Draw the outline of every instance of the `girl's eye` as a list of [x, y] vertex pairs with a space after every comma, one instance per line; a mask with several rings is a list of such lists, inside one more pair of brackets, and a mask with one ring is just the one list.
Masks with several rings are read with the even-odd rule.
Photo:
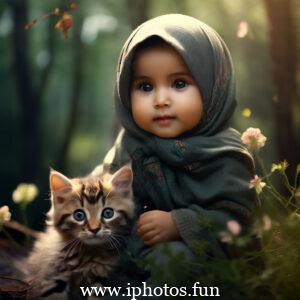
[[114, 215], [114, 210], [111, 208], [105, 208], [102, 212], [102, 217], [105, 219], [109, 219], [113, 217]]
[[77, 211], [76, 209], [73, 213], [73, 216], [75, 220], [79, 222], [85, 220], [86, 216], [85, 212], [83, 210], [79, 209]]
[[138, 86], [138, 89], [144, 92], [148, 92], [152, 91], [153, 87], [150, 83], [142, 82], [144, 83], [140, 83]]
[[179, 79], [174, 82], [174, 86], [176, 89], [180, 89], [185, 88], [188, 84], [186, 81]]

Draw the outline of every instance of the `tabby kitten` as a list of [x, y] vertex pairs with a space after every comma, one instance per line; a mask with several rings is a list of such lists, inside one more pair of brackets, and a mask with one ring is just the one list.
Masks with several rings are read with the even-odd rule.
[[31, 297], [44, 296], [64, 289], [67, 283], [79, 286], [86, 286], [109, 276], [118, 264], [121, 252], [125, 248], [126, 238], [130, 234], [134, 211], [134, 205], [132, 193], [132, 184], [133, 176], [130, 166], [124, 166], [112, 175], [98, 176], [89, 176], [82, 178], [70, 179], [55, 170], [50, 171], [50, 184], [52, 205], [48, 215], [47, 229], [40, 237], [35, 244], [32, 255], [28, 258], [28, 282], [32, 285]]

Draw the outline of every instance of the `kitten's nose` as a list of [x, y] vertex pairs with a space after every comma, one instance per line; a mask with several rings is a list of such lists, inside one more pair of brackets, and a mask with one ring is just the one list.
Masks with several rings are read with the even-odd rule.
[[98, 220], [94, 219], [96, 218], [91, 218], [88, 223], [87, 226], [89, 231], [93, 233], [93, 234], [97, 234], [97, 232], [101, 229], [101, 225]]
[[97, 234], [97, 233], [100, 229], [100, 227], [95, 227], [97, 228], [89, 228], [89, 231], [95, 234]]

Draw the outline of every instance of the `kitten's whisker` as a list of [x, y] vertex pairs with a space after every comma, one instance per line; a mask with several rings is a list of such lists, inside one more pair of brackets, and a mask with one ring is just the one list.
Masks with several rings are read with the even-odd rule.
[[79, 241], [80, 244], [79, 249], [80, 254], [81, 253], [83, 245], [83, 243], [80, 239]]
[[64, 249], [66, 250], [70, 250], [70, 248], [72, 248], [77, 239], [78, 238], [75, 238], [69, 242]]
[[72, 246], [69, 253], [69, 257], [72, 257], [78, 248], [79, 242], [79, 240], [76, 240], [73, 246], [73, 248]]
[[72, 239], [67, 242], [66, 243], [62, 249], [61, 251], [67, 250], [67, 249], [77, 238], [76, 237]]
[[113, 250], [115, 247], [115, 246], [111, 240], [110, 237], [105, 237], [106, 239], [109, 243]]
[[75, 243], [75, 240], [72, 244], [72, 246], [69, 248], [67, 250], [65, 254], [64, 259], [65, 261], [69, 256], [70, 250], [72, 249], [73, 245], [73, 243]]
[[114, 233], [115, 234], [111, 234], [115, 237], [114, 238], [118, 240], [118, 241], [122, 246], [123, 248], [126, 243], [127, 245], [128, 240], [128, 237], [126, 236], [119, 235]]
[[110, 237], [111, 239], [115, 241], [116, 244], [121, 248], [122, 248], [122, 244], [121, 243], [118, 239], [119, 238], [117, 238], [112, 234]]
[[117, 242], [118, 242], [120, 249], [123, 250], [125, 249], [128, 241], [129, 240], [123, 237], [118, 237], [117, 235], [117, 238], [114, 234], [112, 235], [113, 237], [116, 241]]
[[69, 256], [70, 255], [71, 258], [74, 254], [74, 253], [78, 247], [79, 243], [79, 240], [77, 239], [74, 244], [72, 248], [71, 249]]
[[119, 250], [118, 245], [115, 240], [114, 240], [112, 236], [109, 236], [108, 239], [117, 251], [118, 255], [120, 255], [120, 251]]
[[75, 238], [68, 240], [65, 244], [63, 249], [67, 248], [67, 246], [73, 242], [75, 242], [73, 241], [77, 239]]
[[113, 249], [114, 247], [113, 243], [112, 245], [110, 238], [109, 240], [109, 237], [105, 237], [105, 239], [109, 242], [110, 246], [112, 246]]
[[68, 248], [69, 248], [66, 253], [65, 255], [65, 259], [69, 257], [69, 255], [71, 256], [73, 255], [70, 255], [74, 249], [78, 244], [79, 240], [76, 238], [75, 238]]
[[121, 235], [122, 234], [113, 233], [114, 237], [121, 238], [119, 239], [127, 240], [128, 239], [127, 236]]

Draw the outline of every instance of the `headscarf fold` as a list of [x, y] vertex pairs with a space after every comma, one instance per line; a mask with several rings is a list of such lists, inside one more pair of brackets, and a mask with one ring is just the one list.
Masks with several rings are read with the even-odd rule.
[[[151, 208], [171, 211], [180, 234], [184, 240], [188, 242], [199, 234], [208, 239], [208, 234], [204, 230], [201, 234], [196, 228], [197, 218], [207, 218], [221, 230], [225, 229], [227, 220], [235, 219], [245, 225], [251, 223], [254, 205], [254, 191], [249, 189], [249, 182], [254, 172], [253, 161], [250, 155], [240, 140], [240, 134], [235, 130], [228, 127], [228, 122], [232, 115], [236, 105], [235, 90], [232, 62], [228, 49], [219, 35], [209, 26], [192, 17], [176, 14], [171, 14], [155, 18], [144, 23], [134, 30], [127, 40], [121, 52], [118, 65], [115, 92], [115, 104], [118, 117], [123, 127], [115, 144], [104, 160], [104, 166], [113, 172], [131, 159], [134, 173], [134, 192], [138, 202]], [[135, 53], [140, 44], [154, 36], [158, 37], [176, 49], [183, 59], [200, 89], [203, 99], [204, 117], [193, 129], [175, 138], [162, 138], [153, 135], [138, 127], [134, 121], [131, 113], [130, 94], [130, 87], [132, 72], [132, 65]]]

